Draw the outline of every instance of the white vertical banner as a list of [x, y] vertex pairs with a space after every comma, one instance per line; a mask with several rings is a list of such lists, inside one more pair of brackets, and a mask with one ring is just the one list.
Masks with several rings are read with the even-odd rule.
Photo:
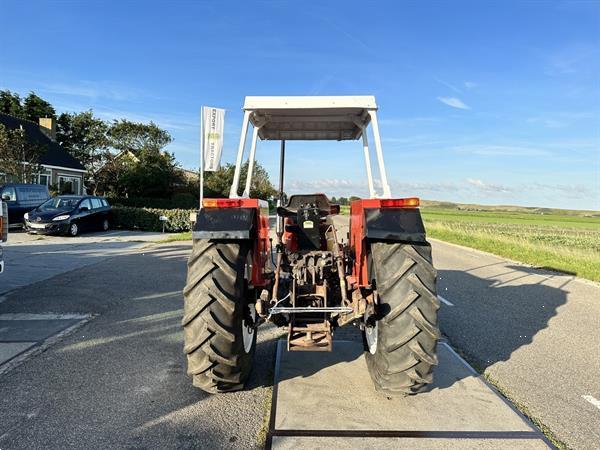
[[202, 109], [202, 132], [203, 130], [202, 143], [203, 167], [204, 171], [215, 171], [219, 168], [223, 145], [223, 140], [224, 120], [225, 110], [217, 108], [203, 106]]

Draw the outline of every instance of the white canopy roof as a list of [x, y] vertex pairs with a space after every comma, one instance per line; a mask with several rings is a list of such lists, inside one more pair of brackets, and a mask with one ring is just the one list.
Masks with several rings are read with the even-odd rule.
[[378, 109], [374, 96], [249, 96], [245, 98], [244, 110], [250, 113], [250, 120], [254, 127], [258, 128], [258, 134], [261, 140], [353, 140], [361, 137], [362, 127], [369, 125], [370, 117], [368, 111]]

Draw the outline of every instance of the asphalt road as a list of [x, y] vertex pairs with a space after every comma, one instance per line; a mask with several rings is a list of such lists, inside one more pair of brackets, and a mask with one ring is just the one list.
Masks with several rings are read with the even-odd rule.
[[561, 440], [571, 447], [585, 449], [600, 447], [600, 403], [594, 406], [594, 399], [600, 399], [600, 286], [574, 277], [536, 269], [487, 254], [440, 242], [435, 240], [432, 244], [434, 264], [438, 270], [438, 292], [451, 306], [442, 301], [440, 316], [441, 329], [453, 346], [460, 350], [513, 400], [548, 427]]
[[276, 331], [264, 328], [259, 337], [256, 359], [257, 363], [247, 391], [221, 396], [210, 396], [193, 387], [185, 374], [181, 327], [182, 301], [181, 290], [185, 282], [187, 257], [191, 243], [165, 245], [146, 251], [119, 255], [90, 266], [56, 276], [50, 282], [41, 282], [11, 292], [0, 306], [0, 314], [17, 313], [94, 313], [96, 317], [74, 333], [0, 377], [0, 449], [61, 448], [255, 448], [270, 394]]
[[125, 253], [137, 248], [144, 247], [150, 242], [161, 240], [170, 235], [161, 233], [115, 230], [111, 230], [107, 232], [85, 233], [77, 237], [32, 235], [22, 231], [10, 231], [7, 244], [3, 244], [5, 264], [5, 271], [0, 279], [0, 295], [20, 287], [26, 286], [35, 282], [51, 278], [59, 274], [99, 262], [107, 258]]

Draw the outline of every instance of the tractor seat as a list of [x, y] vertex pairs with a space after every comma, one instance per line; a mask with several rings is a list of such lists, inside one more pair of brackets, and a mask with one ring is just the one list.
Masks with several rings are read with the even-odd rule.
[[277, 208], [277, 214], [283, 217], [294, 217], [298, 215], [298, 210], [303, 208], [306, 205], [314, 205], [319, 210], [319, 214], [323, 217], [330, 215], [339, 214], [340, 209], [339, 205], [330, 203], [330, 202], [326, 195], [321, 193], [315, 194], [308, 194], [292, 195], [285, 206], [281, 206]]

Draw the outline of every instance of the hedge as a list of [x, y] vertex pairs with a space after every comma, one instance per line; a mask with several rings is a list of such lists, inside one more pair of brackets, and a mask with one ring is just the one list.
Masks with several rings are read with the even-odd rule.
[[190, 193], [179, 193], [174, 195], [171, 199], [161, 198], [157, 198], [139, 197], [135, 198], [115, 197], [107, 197], [107, 199], [112, 206], [123, 206], [143, 208], [172, 209], [196, 209], [199, 205], [199, 199]]
[[190, 214], [196, 210], [192, 209], [165, 209], [143, 208], [112, 206], [113, 222], [113, 226], [117, 228], [146, 231], [163, 231], [163, 223], [160, 219], [161, 215], [167, 217], [165, 224], [165, 232], [180, 232], [189, 231], [191, 228]]

